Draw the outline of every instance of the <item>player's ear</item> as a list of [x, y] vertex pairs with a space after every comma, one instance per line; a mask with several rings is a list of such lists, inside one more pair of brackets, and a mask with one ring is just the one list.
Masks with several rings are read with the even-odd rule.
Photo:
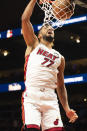
[[38, 36], [38, 39], [41, 39], [42, 37], [41, 32]]

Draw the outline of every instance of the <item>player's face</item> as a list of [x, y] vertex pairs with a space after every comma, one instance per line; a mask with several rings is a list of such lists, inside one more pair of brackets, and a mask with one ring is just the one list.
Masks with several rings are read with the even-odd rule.
[[49, 25], [44, 25], [41, 30], [39, 37], [40, 38], [44, 38], [42, 39], [48, 42], [51, 43], [54, 41], [54, 29]]
[[50, 37], [54, 38], [54, 29], [49, 25], [45, 25], [42, 29], [41, 33], [42, 31], [42, 35], [46, 35], [46, 37]]

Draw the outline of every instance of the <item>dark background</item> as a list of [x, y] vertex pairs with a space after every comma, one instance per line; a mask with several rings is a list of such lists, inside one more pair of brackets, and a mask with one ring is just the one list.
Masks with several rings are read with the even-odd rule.
[[[68, 26], [65, 26], [56, 30], [55, 31], [55, 44], [54, 48], [60, 52], [65, 58], [66, 62], [65, 73], [65, 75], [70, 75], [83, 73], [87, 73], [87, 22], [83, 22], [83, 23], [72, 24]], [[0, 39], [0, 83], [18, 82], [24, 80], [23, 73], [24, 75], [23, 67], [24, 69], [24, 57], [26, 46], [24, 41], [23, 36], [18, 36], [20, 37], [16, 37], [7, 39]], [[16, 92], [0, 93], [0, 130], [5, 131], [20, 131], [21, 129], [22, 124], [21, 115], [21, 97], [22, 91], [18, 91]], [[66, 85], [69, 101], [71, 108], [75, 109], [79, 115], [79, 119], [73, 124], [68, 123], [68, 119], [66, 118], [65, 113], [60, 104], [62, 118], [67, 131], [78, 131], [76, 130], [83, 131], [87, 131], [87, 101], [83, 100], [86, 98], [87, 100], [87, 83], [84, 84], [80, 84]], [[0, 32], [9, 29], [21, 28], [21, 16], [25, 8], [28, 3], [28, 0], [14, 0], [16, 1], [8, 0], [2, 0], [4, 1], [0, 1]], [[82, 15], [87, 14], [87, 0], [80, 0], [82, 1], [77, 0], [76, 3], [75, 13], [74, 13], [73, 17]], [[36, 4], [31, 20], [32, 24], [39, 24], [43, 22], [44, 13], [41, 10]], [[9, 52], [8, 56], [4, 57], [1, 50], [5, 50], [9, 51]], [[79, 37], [80, 39], [80, 43], [76, 43], [76, 38]], [[73, 39], [71, 39], [71, 36], [73, 36]]]

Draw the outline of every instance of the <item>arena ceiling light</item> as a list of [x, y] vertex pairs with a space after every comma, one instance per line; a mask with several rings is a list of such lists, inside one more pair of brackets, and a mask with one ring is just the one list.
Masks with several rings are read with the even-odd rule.
[[80, 41], [80, 37], [77, 37], [76, 39], [76, 43], [78, 43], [79, 45]]
[[72, 34], [70, 37], [71, 41], [79, 44], [80, 42], [80, 36], [77, 34]]
[[10, 53], [8, 50], [0, 49], [0, 54], [5, 57], [9, 55], [8, 54]]

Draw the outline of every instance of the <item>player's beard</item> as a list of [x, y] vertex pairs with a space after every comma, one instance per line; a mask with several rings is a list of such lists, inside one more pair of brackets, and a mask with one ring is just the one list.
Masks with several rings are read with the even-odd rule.
[[43, 38], [45, 41], [50, 42], [50, 43], [54, 41], [54, 38], [52, 36], [48, 36], [44, 35]]

